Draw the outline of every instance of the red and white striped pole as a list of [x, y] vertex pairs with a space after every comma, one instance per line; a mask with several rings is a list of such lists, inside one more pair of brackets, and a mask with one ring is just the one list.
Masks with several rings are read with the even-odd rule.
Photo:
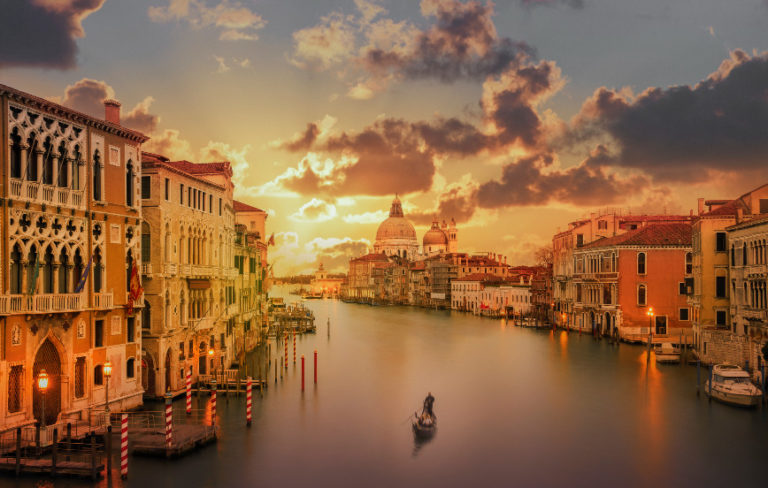
[[128, 414], [122, 414], [121, 425], [121, 479], [127, 479], [128, 473]]
[[252, 420], [252, 380], [249, 376], [247, 380], [246, 395], [246, 424], [250, 428]]
[[211, 394], [211, 424], [214, 425], [215, 423], [216, 412], [217, 396], [217, 384], [215, 379], [213, 383], [213, 388]]
[[303, 392], [305, 388], [305, 358], [303, 354], [301, 356], [301, 391]]
[[293, 362], [295, 365], [296, 361], [296, 335], [294, 330], [293, 332]]
[[317, 350], [314, 350], [314, 384], [317, 384], [317, 359], [318, 355], [317, 354]]
[[186, 414], [191, 416], [192, 410], [192, 389], [191, 387], [192, 383], [191, 376], [191, 372], [188, 368], [186, 376]]
[[166, 448], [170, 449], [172, 444], [173, 422], [172, 401], [172, 397], [169, 391], [166, 395]]
[[284, 355], [285, 361], [284, 359], [285, 365], [285, 369], [288, 369], [288, 340], [287, 342], [288, 337], [287, 332], [285, 333], [284, 346], [285, 353]]

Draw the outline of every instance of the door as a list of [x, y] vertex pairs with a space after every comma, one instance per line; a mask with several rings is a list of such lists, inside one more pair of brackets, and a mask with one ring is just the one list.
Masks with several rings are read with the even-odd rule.
[[667, 317], [665, 316], [657, 316], [655, 317], [656, 323], [656, 329], [655, 333], [658, 334], [666, 334], [667, 332]]
[[[33, 413], [36, 420], [42, 422], [43, 418], [45, 425], [51, 425], [55, 423], [61, 410], [61, 361], [57, 350], [50, 340], [47, 338], [36, 354], [33, 369]], [[44, 395], [38, 387], [37, 381], [39, 374], [44, 369], [48, 377], [48, 386]]]
[[154, 362], [151, 355], [145, 353], [142, 359], [142, 386], [146, 394], [152, 396], [156, 394], [155, 381], [155, 371]]

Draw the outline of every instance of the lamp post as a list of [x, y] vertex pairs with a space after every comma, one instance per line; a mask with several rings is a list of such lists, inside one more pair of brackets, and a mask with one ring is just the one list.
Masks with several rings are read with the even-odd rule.
[[109, 400], [109, 380], [111, 376], [112, 372], [112, 367], [111, 362], [108, 361], [104, 363], [102, 368], [104, 377], [106, 378], [105, 399], [105, 408], [107, 416], [107, 426], [111, 425], [110, 413]]
[[49, 377], [43, 368], [38, 375], [37, 384], [38, 388], [42, 394], [41, 405], [41, 427], [44, 431], [46, 425], [45, 410], [45, 398], [47, 389], [49, 385]]
[[[208, 357], [210, 358], [209, 363], [211, 366], [211, 373], [214, 383], [216, 380], [216, 369], [213, 362], [214, 350], [211, 346], [208, 350]], [[245, 342], [245, 338], [244, 336], [244, 340]]]
[[650, 355], [652, 344], [652, 334], [653, 320], [654, 314], [653, 307], [649, 307], [647, 314], [649, 317], [649, 332], [648, 347], [647, 364], [650, 360]]

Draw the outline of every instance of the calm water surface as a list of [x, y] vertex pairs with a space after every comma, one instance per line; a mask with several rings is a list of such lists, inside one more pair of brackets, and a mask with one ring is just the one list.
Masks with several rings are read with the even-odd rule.
[[[318, 318], [318, 334], [298, 338], [298, 354], [307, 356], [307, 390], [300, 392], [300, 358], [274, 385], [274, 368], [270, 387], [262, 397], [254, 393], [253, 427], [244, 428], [244, 397], [219, 398], [218, 409], [222, 435], [217, 443], [177, 461], [130, 457], [130, 480], [121, 482], [116, 461], [113, 486], [142, 487], [291, 487], [338, 486], [383, 487], [406, 486], [434, 487], [461, 486], [766, 486], [765, 454], [768, 450], [768, 410], [745, 411], [710, 402], [695, 394], [696, 369], [688, 366], [646, 366], [645, 348], [626, 345], [616, 346], [573, 333], [529, 330], [507, 326], [501, 321], [448, 312], [395, 307], [372, 307], [326, 300], [307, 302]], [[432, 442], [415, 445], [408, 420], [429, 390], [435, 395], [439, 429]], [[89, 482], [63, 480], [41, 482], [0, 478], [0, 486], [45, 486], [68, 487], [92, 486]], [[311, 356], [315, 348], [319, 355], [319, 385], [312, 385]], [[326, 333], [326, 317], [331, 319], [330, 339]], [[200, 397], [197, 408], [204, 408], [208, 397]], [[183, 412], [183, 399], [174, 405]]]

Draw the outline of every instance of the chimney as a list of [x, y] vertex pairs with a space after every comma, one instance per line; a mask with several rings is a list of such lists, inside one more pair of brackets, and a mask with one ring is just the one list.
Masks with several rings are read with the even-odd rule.
[[743, 220], [743, 210], [741, 207], [737, 207], [737, 223], [741, 223]]
[[119, 101], [112, 99], [107, 99], [104, 101], [105, 111], [105, 120], [113, 124], [120, 125], [120, 110], [121, 104]]
[[698, 198], [698, 215], [700, 215], [704, 213], [704, 205], [705, 199], [703, 198]]

